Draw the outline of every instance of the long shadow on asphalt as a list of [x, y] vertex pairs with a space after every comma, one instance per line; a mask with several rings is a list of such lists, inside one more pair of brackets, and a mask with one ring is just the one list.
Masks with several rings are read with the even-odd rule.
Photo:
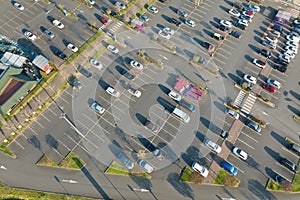
[[260, 183], [256, 180], [250, 179], [248, 182], [248, 190], [254, 194], [252, 195], [255, 195], [258, 199], [263, 200], [276, 200], [276, 197], [270, 192], [264, 189], [266, 188]]
[[257, 51], [260, 49], [252, 44], [247, 45], [251, 48], [249, 49], [251, 49], [255, 52], [259, 52]]
[[170, 102], [161, 97], [158, 97], [157, 100], [158, 104], [159, 102], [161, 106], [162, 105], [165, 109], [166, 110], [170, 113], [172, 113], [176, 107], [171, 104]]
[[255, 35], [254, 38], [254, 40], [260, 44], [261, 44], [261, 40], [262, 42], [261, 37]]
[[273, 131], [271, 132], [271, 136], [279, 142], [279, 143], [287, 148], [290, 146], [289, 144], [285, 139], [285, 138]]
[[[225, 111], [226, 107], [226, 106], [221, 103], [217, 101], [214, 101], [214, 104], [219, 110], [224, 111]], [[221, 99], [219, 100], [223, 102], [225, 100]]]
[[213, 34], [213, 32], [206, 29], [202, 29], [204, 30], [202, 31], [210, 37], [213, 37], [214, 32]]
[[172, 162], [173, 162], [178, 159], [178, 157], [170, 147], [169, 145], [168, 145], [164, 142], [159, 142], [157, 145], [158, 149], [159, 147], [162, 152], [162, 154], [164, 157]]
[[265, 167], [266, 174], [273, 179], [274, 179], [277, 174], [277, 173], [270, 168], [269, 167]]
[[261, 38], [262, 37], [264, 36], [264, 33], [256, 30], [254, 30], [254, 33]]
[[229, 6], [233, 6], [235, 4], [233, 2], [228, 0], [224, 0]]
[[161, 91], [167, 95], [169, 94], [171, 90], [163, 85], [162, 84], [158, 84], [158, 86], [161, 90]]
[[138, 140], [142, 143], [143, 146], [151, 152], [152, 152], [156, 149], [155, 146], [150, 142], [152, 141], [150, 141], [142, 135], [138, 134], [137, 136]]
[[251, 57], [247, 54], [245, 55], [244, 56], [244, 57], [247, 61], [252, 62], [253, 58]]
[[178, 10], [180, 10], [172, 6], [169, 6], [169, 9], [175, 13], [176, 15]]
[[239, 83], [239, 82], [241, 78], [235, 75], [236, 74], [228, 73], [228, 77], [234, 81], [235, 83]]
[[279, 153], [277, 152], [276, 152], [270, 148], [266, 146], [264, 148], [265, 150], [274, 160], [279, 162], [279, 161], [281, 157]]
[[196, 137], [200, 140], [198, 141], [204, 142], [205, 136], [206, 135], [204, 135], [198, 131], [196, 131], [195, 133]]
[[296, 115], [299, 115], [300, 113], [298, 109], [290, 105], [286, 106], [288, 107], [288, 109]]
[[222, 11], [228, 12], [230, 9], [226, 7], [225, 7], [222, 5], [218, 6], [222, 9], [220, 10], [224, 10]]
[[207, 119], [203, 117], [200, 117], [200, 120], [206, 127], [207, 128], [213, 132], [218, 133], [219, 133], [223, 130], [221, 129], [217, 126], [215, 125]]
[[180, 179], [180, 175], [176, 173], [169, 173], [167, 177], [167, 181], [177, 190], [179, 194], [184, 195], [182, 196], [187, 197], [193, 199], [194, 199], [194, 193], [192, 189], [187, 183], [182, 181], [177, 181]]
[[200, 152], [198, 148], [199, 147], [191, 146], [186, 150], [186, 152], [181, 155], [182, 159], [190, 166], [194, 163], [193, 162], [197, 161], [200, 157], [199, 154]]
[[295, 92], [296, 91], [290, 90], [290, 94], [299, 101], [300, 99], [300, 94]]
[[136, 117], [141, 123], [141, 124], [145, 125], [144, 124], [149, 120], [141, 114], [140, 113], [136, 113]]

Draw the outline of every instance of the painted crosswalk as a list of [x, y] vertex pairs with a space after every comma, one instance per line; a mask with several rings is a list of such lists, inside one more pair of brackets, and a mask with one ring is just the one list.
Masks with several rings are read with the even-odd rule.
[[234, 105], [238, 107], [240, 107], [242, 104], [245, 98], [246, 94], [244, 91], [240, 90], [240, 91], [234, 102]]
[[256, 96], [250, 93], [247, 98], [243, 105], [241, 110], [246, 113], [249, 114], [257, 98]]
[[113, 26], [113, 27], [109, 30], [113, 33], [119, 29], [123, 24], [123, 22], [119, 21], [118, 23]]

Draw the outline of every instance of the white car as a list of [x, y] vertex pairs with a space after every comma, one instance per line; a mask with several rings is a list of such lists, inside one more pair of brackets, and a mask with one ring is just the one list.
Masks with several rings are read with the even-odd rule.
[[54, 38], [55, 37], [54, 32], [53, 34], [50, 30], [46, 29], [45, 28], [44, 33], [50, 38]]
[[24, 7], [20, 4], [16, 2], [14, 2], [13, 5], [15, 7], [21, 11], [25, 10], [24, 9]]
[[130, 64], [133, 68], [139, 69], [137, 70], [142, 70], [143, 69], [143, 65], [136, 61], [132, 60], [131, 59]]
[[250, 4], [248, 7], [256, 12], [260, 12], [260, 7], [256, 5]]
[[132, 95], [138, 98], [141, 96], [141, 91], [130, 88], [126, 90]]
[[91, 59], [90, 60], [91, 65], [99, 70], [103, 68], [103, 66], [100, 62], [93, 58]]
[[248, 156], [248, 154], [239, 148], [238, 147], [234, 147], [232, 151], [232, 152], [240, 158], [244, 160], [247, 160]]
[[217, 153], [220, 153], [222, 149], [221, 148], [219, 145], [209, 139], [206, 138], [204, 141], [204, 144], [209, 148]]
[[236, 112], [230, 109], [226, 108], [225, 113], [230, 115], [234, 117], [235, 119], [239, 119], [239, 114]]
[[289, 63], [291, 58], [288, 56], [283, 54], [279, 54], [278, 58], [286, 61]]
[[164, 27], [162, 30], [171, 35], [175, 34], [174, 33], [174, 29], [173, 31], [172, 29], [168, 27]]
[[195, 22], [193, 20], [187, 19], [183, 22], [186, 22], [184, 23], [191, 27], [195, 27]]
[[248, 21], [244, 19], [240, 19], [239, 21], [238, 19], [238, 24], [241, 24], [245, 26], [248, 26]]
[[70, 42], [67, 46], [67, 48], [74, 52], [77, 52], [78, 50], [78, 48], [74, 45], [71, 43]]
[[192, 165], [192, 169], [204, 177], [207, 177], [209, 173], [209, 172], [206, 168], [202, 166], [198, 163], [196, 162], [195, 161]]
[[88, 0], [88, 3], [92, 5], [96, 4], [95, 3], [95, 1], [93, 0]]
[[37, 38], [37, 36], [29, 31], [25, 31], [24, 34], [27, 38], [33, 41]]
[[119, 49], [112, 45], [108, 45], [107, 48], [108, 50], [116, 54], [119, 53]]
[[170, 97], [174, 100], [179, 102], [182, 98], [181, 97], [179, 93], [178, 95], [178, 93], [174, 91], [170, 91], [168, 95]]
[[239, 11], [232, 9], [230, 9], [229, 12], [230, 14], [236, 17], [240, 17], [241, 13]]
[[300, 39], [299, 37], [292, 35], [288, 35], [286, 38], [287, 40], [292, 41], [298, 43], [299, 43]]
[[281, 87], [281, 83], [273, 79], [269, 78], [268, 77], [267, 82], [268, 84], [272, 85], [278, 89], [282, 88]]
[[105, 111], [106, 110], [102, 107], [96, 102], [95, 102], [93, 103], [92, 103], [90, 107], [96, 112], [100, 113], [98, 114], [103, 114]]
[[293, 21], [294, 24], [299, 25], [300, 24], [300, 20], [298, 19], [297, 19]]
[[220, 23], [222, 25], [226, 27], [231, 28], [232, 27], [232, 23], [229, 21], [225, 20], [221, 20]]
[[290, 46], [285, 46], [285, 50], [289, 50], [295, 52], [297, 54], [298, 53], [298, 49], [294, 46], [292, 46], [288, 45]]
[[284, 56], [285, 55], [291, 58], [291, 59], [295, 59], [293, 58], [297, 55], [296, 54], [294, 51], [288, 50], [284, 52]]
[[148, 8], [148, 12], [149, 11], [153, 13], [158, 13], [158, 9], [157, 8], [153, 6], [149, 6]]
[[272, 35], [277, 38], [280, 38], [281, 33], [278, 31], [272, 29], [268, 31], [268, 34]]
[[254, 17], [254, 13], [251, 11], [243, 11], [242, 14], [249, 17], [249, 18], [253, 18]]
[[272, 43], [277, 43], [278, 41], [278, 39], [270, 35], [268, 35], [267, 34], [266, 39]]
[[118, 91], [111, 87], [108, 87], [106, 90], [107, 93], [115, 97], [119, 97], [120, 95], [120, 93]]
[[162, 37], [166, 39], [170, 39], [170, 35], [164, 31], [163, 30], [159, 30], [158, 34]]
[[115, 5], [121, 7], [119, 8], [123, 10], [126, 9], [126, 5], [120, 2], [115, 2]]
[[56, 19], [52, 21], [52, 24], [57, 27], [57, 28], [62, 29], [64, 28], [64, 24], [62, 24], [58, 19], [57, 21]]
[[298, 48], [299, 44], [298, 42], [292, 41], [288, 41], [284, 44], [291, 46], [295, 46], [294, 47]]
[[265, 68], [266, 64], [266, 63], [258, 59], [253, 59], [253, 64], [254, 64], [259, 67], [261, 68]]
[[250, 83], [255, 84], [257, 83], [257, 79], [253, 76], [246, 74], [245, 74], [243, 78], [244, 80]]

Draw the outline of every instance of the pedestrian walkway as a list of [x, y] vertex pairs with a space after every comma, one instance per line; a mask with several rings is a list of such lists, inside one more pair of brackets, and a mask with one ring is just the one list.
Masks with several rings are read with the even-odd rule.
[[235, 120], [233, 124], [228, 132], [229, 134], [229, 138], [228, 136], [227, 141], [225, 140], [221, 146], [222, 150], [217, 156], [215, 156], [209, 169], [209, 175], [208, 177], [204, 179], [204, 183], [210, 184], [214, 184], [213, 183], [221, 167], [220, 166], [221, 162], [224, 160], [226, 160], [229, 155], [231, 151], [231, 149], [229, 149], [226, 143], [229, 143], [234, 144], [236, 141], [244, 125], [240, 120]]
[[111, 28], [110, 29], [111, 32], [113, 33], [119, 29], [124, 23], [120, 21], [117, 22], [119, 23], [117, 23]]
[[250, 93], [247, 98], [242, 107], [241, 111], [243, 111], [245, 113], [250, 114], [251, 111], [253, 106], [254, 105], [257, 98], [256, 96], [251, 93]]
[[235, 106], [240, 107], [242, 104], [246, 96], [246, 93], [242, 90], [240, 90], [240, 91], [234, 102], [234, 104]]

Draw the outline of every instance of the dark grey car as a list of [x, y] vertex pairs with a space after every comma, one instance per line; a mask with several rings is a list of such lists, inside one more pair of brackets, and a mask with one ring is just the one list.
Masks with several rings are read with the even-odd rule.
[[196, 109], [195, 106], [186, 101], [182, 99], [182, 100], [179, 101], [179, 105], [180, 105], [192, 112], [195, 112]]
[[77, 69], [78, 71], [86, 77], [88, 78], [92, 78], [92, 73], [90, 72], [82, 66], [80, 64]]

